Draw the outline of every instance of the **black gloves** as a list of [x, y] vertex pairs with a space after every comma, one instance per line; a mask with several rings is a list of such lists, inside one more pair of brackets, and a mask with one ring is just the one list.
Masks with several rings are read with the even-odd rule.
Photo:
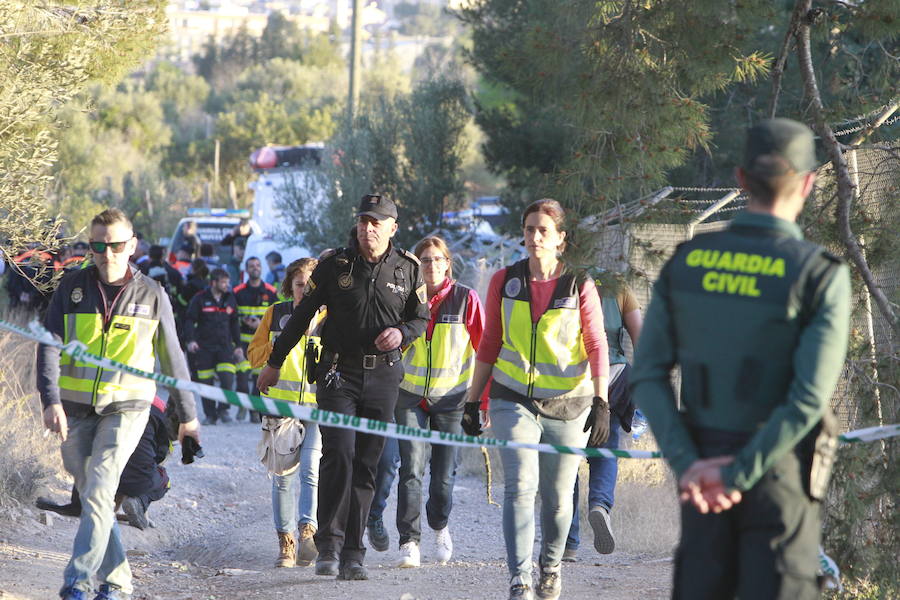
[[583, 430], [584, 432], [591, 431], [588, 443], [588, 447], [601, 447], [607, 442], [610, 430], [610, 415], [609, 406], [606, 400], [599, 396], [595, 396]]
[[477, 437], [483, 432], [480, 423], [479, 402], [466, 402], [464, 405], [464, 410], [461, 422], [462, 428], [467, 435]]

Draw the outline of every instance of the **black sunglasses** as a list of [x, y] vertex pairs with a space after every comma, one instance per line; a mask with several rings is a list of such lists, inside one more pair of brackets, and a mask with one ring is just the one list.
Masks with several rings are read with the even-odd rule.
[[115, 242], [90, 241], [89, 244], [90, 249], [95, 253], [101, 254], [105, 253], [107, 247], [111, 248], [114, 253], [120, 253], [124, 251], [126, 244], [131, 240]]

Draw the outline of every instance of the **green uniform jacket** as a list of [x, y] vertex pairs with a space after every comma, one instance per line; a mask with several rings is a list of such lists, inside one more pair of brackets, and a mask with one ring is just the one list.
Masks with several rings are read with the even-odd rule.
[[[693, 427], [751, 434], [749, 440], [722, 473], [726, 487], [749, 490], [779, 458], [795, 446], [820, 420], [829, 403], [845, 358], [849, 330], [850, 284], [848, 267], [813, 243], [803, 241], [801, 231], [794, 223], [758, 213], [741, 213], [725, 231], [701, 235], [680, 245], [655, 282], [630, 381], [634, 401], [647, 417], [661, 449], [679, 478], [700, 456], [690, 433]], [[682, 369], [681, 413], [677, 408], [669, 374], [676, 364]]]

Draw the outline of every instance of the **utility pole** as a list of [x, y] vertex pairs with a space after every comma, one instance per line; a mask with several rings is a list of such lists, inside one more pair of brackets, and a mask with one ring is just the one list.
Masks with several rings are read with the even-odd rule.
[[215, 140], [214, 153], [214, 170], [213, 191], [213, 195], [218, 198], [219, 188], [220, 157], [220, 141], [217, 137]]
[[354, 116], [358, 107], [359, 99], [362, 31], [361, 20], [362, 0], [353, 0], [351, 43], [350, 64], [350, 74], [348, 108], [348, 115], [351, 120]]

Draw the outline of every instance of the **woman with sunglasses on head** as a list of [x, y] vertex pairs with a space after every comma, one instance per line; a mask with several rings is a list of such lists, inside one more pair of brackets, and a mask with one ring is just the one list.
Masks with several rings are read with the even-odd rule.
[[[322, 453], [321, 435], [317, 424], [303, 421], [304, 437], [293, 456], [270, 456], [267, 463], [273, 476], [272, 501], [275, 526], [279, 541], [279, 555], [275, 567], [309, 566], [318, 554], [313, 537], [317, 529], [317, 502], [319, 465]], [[310, 277], [319, 260], [313, 258], [301, 258], [287, 265], [279, 293], [293, 299], [272, 305], [266, 311], [248, 346], [248, 360], [253, 368], [263, 366], [268, 359], [275, 339], [284, 328], [294, 309], [302, 300]], [[324, 309], [313, 318], [306, 333], [289, 353], [281, 370], [281, 376], [277, 384], [270, 386], [262, 396], [276, 400], [312, 404], [316, 404], [316, 385], [308, 380], [316, 366], [308, 361], [318, 356], [320, 348], [320, 330], [325, 317]], [[275, 438], [283, 437], [287, 439], [298, 432], [296, 419], [265, 416], [263, 420], [264, 443], [275, 445]], [[298, 538], [293, 537], [298, 523], [298, 506], [294, 487], [298, 479], [300, 483], [299, 500], [299, 524]], [[267, 449], [273, 454], [280, 446]]]
[[[572, 446], [601, 446], [607, 439], [609, 428], [607, 385], [609, 368], [601, 302], [592, 279], [575, 275], [560, 259], [566, 245], [565, 213], [558, 201], [546, 199], [529, 204], [522, 218], [527, 258], [495, 273], [490, 281], [486, 305], [486, 329], [477, 353], [473, 379], [464, 409], [463, 428], [471, 435], [481, 434], [479, 422], [486, 427], [492, 422], [495, 437], [511, 441]], [[509, 600], [557, 599], [561, 592], [561, 562], [573, 512], [572, 491], [581, 459], [580, 455], [540, 453], [530, 450], [504, 448], [500, 449], [505, 481], [503, 527], [510, 578]], [[541, 524], [540, 577], [536, 588], [532, 589], [532, 557], [535, 533], [535, 498], [541, 494]], [[479, 409], [479, 397], [492, 376], [489, 415]]]
[[[395, 413], [397, 423], [405, 426], [457, 434], [462, 432], [461, 422], [463, 401], [472, 376], [475, 356], [484, 329], [484, 314], [482, 305], [475, 291], [452, 279], [452, 255], [445, 241], [433, 235], [420, 241], [413, 252], [421, 261], [421, 270], [426, 287], [431, 317], [424, 335], [416, 339], [403, 354], [404, 376]], [[399, 440], [400, 461], [397, 508], [397, 521], [401, 556], [397, 566], [404, 568], [420, 567], [422, 482], [430, 448], [430, 475], [429, 496], [425, 508], [427, 523], [435, 533], [436, 561], [444, 565], [451, 558], [453, 546], [448, 526], [457, 459], [457, 448], [445, 445]]]

